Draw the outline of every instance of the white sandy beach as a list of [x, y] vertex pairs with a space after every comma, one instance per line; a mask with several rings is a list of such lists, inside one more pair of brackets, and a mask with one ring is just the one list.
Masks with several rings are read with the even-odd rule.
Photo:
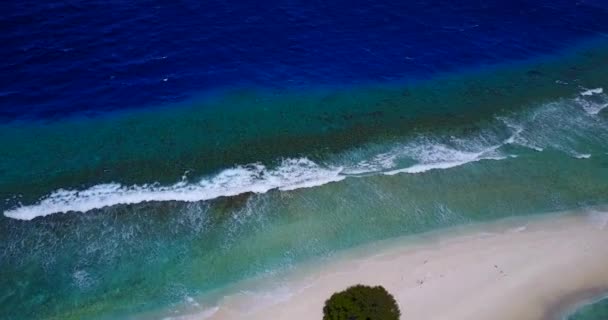
[[533, 218], [522, 218], [445, 230], [418, 236], [387, 241], [345, 251], [321, 262], [299, 266], [281, 276], [268, 276], [242, 284], [238, 293], [224, 295], [219, 304], [194, 318], [217, 319], [322, 319], [322, 308], [325, 300], [334, 292], [355, 284], [382, 285], [395, 295], [402, 311], [402, 319], [519, 319], [544, 319], [555, 318], [555, 313], [566, 304], [572, 304], [585, 293], [597, 293], [608, 287], [608, 230], [606, 226], [608, 214], [597, 210], [591, 210], [583, 213], [571, 214], [550, 214]]

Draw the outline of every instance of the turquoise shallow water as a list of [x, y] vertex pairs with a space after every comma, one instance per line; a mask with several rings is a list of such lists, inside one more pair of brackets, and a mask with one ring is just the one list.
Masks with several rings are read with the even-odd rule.
[[9, 318], [102, 319], [119, 318], [185, 304], [188, 299], [228, 285], [236, 281], [367, 242], [470, 222], [606, 204], [608, 199], [608, 97], [603, 89], [608, 89], [608, 48], [600, 41], [561, 54], [525, 62], [454, 73], [419, 82], [291, 92], [245, 91], [231, 92], [177, 108], [129, 112], [88, 119], [76, 118], [39, 124], [9, 123], [0, 125], [2, 196], [0, 227], [0, 312]]
[[608, 299], [603, 299], [582, 307], [567, 318], [569, 320], [597, 320], [608, 319]]

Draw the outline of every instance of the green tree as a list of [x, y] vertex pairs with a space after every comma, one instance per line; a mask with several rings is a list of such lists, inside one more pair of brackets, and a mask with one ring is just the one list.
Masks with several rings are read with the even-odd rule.
[[324, 315], [323, 320], [399, 320], [400, 312], [398, 305], [394, 297], [381, 286], [377, 286], [373, 287], [361, 285], [356, 285], [350, 287], [343, 291], [335, 293], [326, 301], [323, 309]]

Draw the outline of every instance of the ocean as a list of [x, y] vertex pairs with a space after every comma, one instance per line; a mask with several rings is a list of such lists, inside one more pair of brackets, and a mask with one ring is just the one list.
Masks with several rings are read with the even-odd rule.
[[186, 306], [199, 313], [213, 306], [212, 294], [244, 279], [291, 268], [297, 263], [327, 257], [341, 250], [379, 240], [475, 222], [608, 204], [608, 4], [603, 1], [500, 1], [318, 2], [282, 1], [257, 3], [185, 1], [170, 3], [162, 1], [14, 2], [2, 4], [0, 13], [0, 212], [0, 314], [7, 319], [115, 319], [147, 314], [169, 316]]

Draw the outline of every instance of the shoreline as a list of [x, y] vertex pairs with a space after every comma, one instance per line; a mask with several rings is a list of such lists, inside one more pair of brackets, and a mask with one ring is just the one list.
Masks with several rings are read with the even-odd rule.
[[548, 309], [543, 318], [543, 320], [566, 320], [579, 309], [588, 305], [596, 303], [607, 297], [608, 291], [608, 287], [598, 287], [594, 288], [590, 288], [582, 291], [572, 293], [563, 297], [558, 303]]
[[355, 284], [382, 285], [395, 296], [401, 308], [403, 319], [558, 319], [578, 306], [608, 292], [608, 271], [604, 267], [608, 262], [608, 247], [602, 246], [608, 239], [608, 211], [604, 209], [588, 209], [583, 211], [545, 214], [531, 217], [510, 218], [492, 222], [464, 225], [426, 233], [381, 241], [336, 253], [330, 257], [297, 265], [293, 268], [240, 282], [215, 294], [217, 300], [211, 304], [205, 299], [188, 301], [190, 306], [164, 319], [265, 319], [270, 318], [321, 319], [323, 303], [333, 293]]

